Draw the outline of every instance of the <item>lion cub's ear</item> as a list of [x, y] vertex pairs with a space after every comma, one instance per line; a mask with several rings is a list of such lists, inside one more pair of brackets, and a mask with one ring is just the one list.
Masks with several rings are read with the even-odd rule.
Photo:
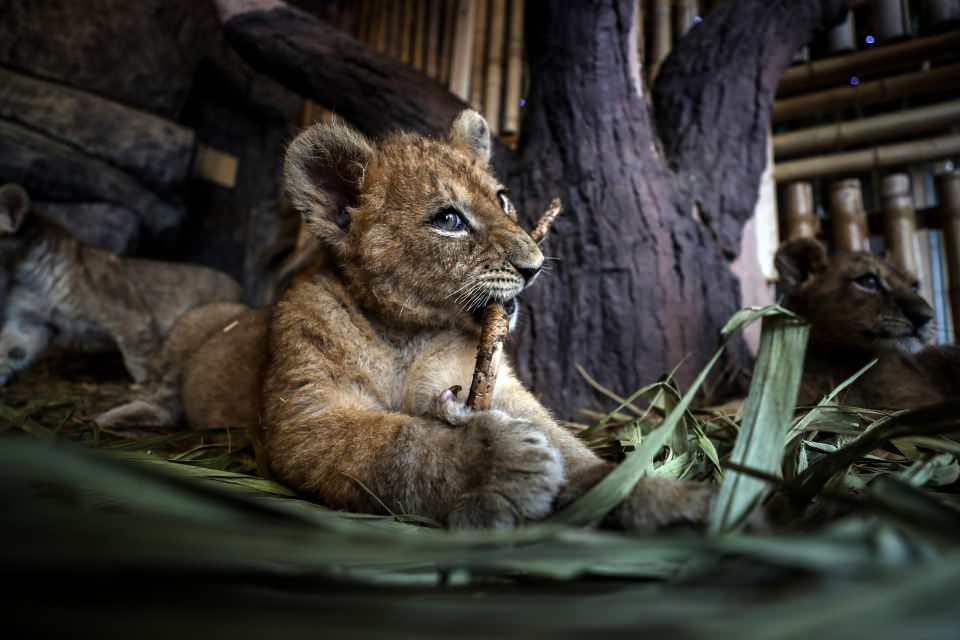
[[7, 184], [0, 187], [0, 235], [8, 235], [16, 233], [20, 228], [28, 215], [31, 205], [30, 199], [26, 191], [17, 184]]
[[292, 205], [300, 212], [307, 227], [322, 241], [339, 252], [343, 251], [349, 220], [347, 209], [357, 204], [368, 164], [374, 152], [373, 146], [363, 135], [338, 121], [311, 126], [296, 137], [287, 149], [284, 168], [284, 186]]
[[451, 144], [461, 148], [475, 155], [484, 165], [488, 164], [491, 156], [491, 136], [489, 127], [485, 119], [476, 111], [468, 109], [461, 112], [453, 123], [448, 137]]
[[826, 248], [822, 243], [812, 238], [799, 238], [785, 243], [778, 249], [775, 259], [775, 264], [780, 276], [781, 285], [785, 291], [789, 292], [801, 286], [809, 279], [826, 271], [829, 263]]

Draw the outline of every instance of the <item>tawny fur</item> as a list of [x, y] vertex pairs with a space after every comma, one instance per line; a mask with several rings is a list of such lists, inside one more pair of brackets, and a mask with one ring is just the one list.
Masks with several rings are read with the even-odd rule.
[[87, 351], [119, 350], [130, 375], [138, 382], [146, 382], [158, 376], [154, 363], [167, 333], [183, 312], [208, 302], [240, 300], [242, 292], [236, 282], [224, 274], [200, 266], [124, 258], [82, 244], [61, 228], [32, 210], [27, 192], [14, 184], [0, 187], [0, 299], [4, 321], [0, 333], [0, 386], [16, 372], [26, 369], [52, 345]]
[[[288, 195], [334, 261], [330, 269], [300, 275], [276, 305], [270, 322], [268, 358], [262, 389], [263, 439], [271, 471], [287, 485], [332, 507], [358, 511], [420, 514], [455, 527], [511, 527], [523, 520], [539, 520], [597, 483], [611, 468], [555, 421], [505, 364], [500, 369], [491, 411], [471, 412], [443, 394], [451, 385], [468, 386], [474, 365], [479, 327], [474, 315], [490, 300], [505, 302], [519, 294], [542, 263], [542, 253], [504, 203], [502, 187], [489, 171], [489, 130], [480, 115], [468, 110], [457, 119], [447, 140], [398, 133], [376, 144], [341, 124], [318, 125], [301, 134], [288, 150], [285, 179]], [[703, 519], [711, 492], [704, 484], [645, 479], [613, 518], [616, 524], [636, 531]], [[437, 227], [436, 218], [451, 207], [469, 222], [469, 231], [452, 233]]]
[[[813, 404], [876, 357], [879, 361], [842, 395], [843, 403], [870, 408], [904, 409], [920, 407], [960, 397], [960, 348], [953, 346], [925, 346], [933, 334], [934, 309], [917, 293], [916, 277], [899, 269], [888, 259], [865, 252], [839, 253], [829, 258], [824, 246], [811, 238], [790, 241], [777, 252], [777, 264], [787, 296], [784, 304], [811, 322], [811, 334], [799, 400], [800, 404]], [[879, 287], [865, 287], [857, 280], [874, 275]]]

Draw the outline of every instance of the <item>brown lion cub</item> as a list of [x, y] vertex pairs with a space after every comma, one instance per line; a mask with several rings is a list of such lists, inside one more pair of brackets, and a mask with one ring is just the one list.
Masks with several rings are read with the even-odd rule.
[[[490, 300], [502, 301], [514, 315], [517, 295], [535, 278], [544, 261], [538, 246], [518, 224], [504, 189], [489, 171], [491, 145], [488, 125], [478, 113], [464, 110], [444, 140], [400, 132], [375, 143], [341, 124], [317, 125], [301, 134], [286, 152], [285, 179], [288, 196], [334, 259], [334, 268], [300, 276], [276, 305], [269, 329], [269, 352], [262, 392], [263, 427], [261, 436], [272, 472], [285, 483], [338, 509], [423, 515], [453, 527], [511, 527], [524, 520], [537, 520], [586, 491], [611, 469], [554, 419], [505, 365], [499, 371], [492, 411], [470, 412], [443, 390], [470, 382], [479, 331], [475, 314]], [[616, 524], [634, 530], [650, 530], [670, 524], [702, 520], [713, 492], [705, 485], [651, 478], [643, 480], [613, 517]]]
[[825, 247], [814, 239], [798, 239], [785, 244], [777, 251], [776, 262], [786, 294], [785, 305], [811, 322], [810, 338], [799, 400], [800, 404], [813, 404], [876, 357], [879, 362], [845, 392], [841, 400], [846, 404], [871, 408], [905, 409], [918, 407], [960, 397], [960, 348], [953, 346], [924, 346], [932, 336], [934, 311], [918, 293], [916, 277], [899, 269], [887, 259], [865, 252], [839, 253], [829, 258]]

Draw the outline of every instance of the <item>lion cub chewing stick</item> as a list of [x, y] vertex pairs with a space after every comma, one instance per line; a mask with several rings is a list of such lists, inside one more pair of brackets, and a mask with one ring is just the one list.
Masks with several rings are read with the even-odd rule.
[[[503, 362], [498, 371], [490, 410], [470, 411], [446, 390], [471, 383], [480, 328], [479, 315], [490, 301], [501, 303], [513, 319], [516, 315], [516, 298], [537, 276], [544, 259], [536, 243], [519, 224], [504, 189], [490, 171], [490, 131], [482, 116], [471, 110], [460, 113], [445, 140], [399, 132], [375, 143], [340, 123], [314, 125], [290, 144], [285, 163], [285, 187], [290, 198], [332, 259], [333, 268], [300, 275], [276, 304], [269, 328], [268, 361], [263, 379], [261, 440], [272, 472], [286, 484], [333, 507], [357, 511], [420, 514], [454, 527], [511, 527], [525, 520], [540, 520], [592, 487], [612, 468], [557, 423]], [[614, 525], [640, 531], [704, 519], [713, 490], [707, 485], [647, 477], [611, 516]]]

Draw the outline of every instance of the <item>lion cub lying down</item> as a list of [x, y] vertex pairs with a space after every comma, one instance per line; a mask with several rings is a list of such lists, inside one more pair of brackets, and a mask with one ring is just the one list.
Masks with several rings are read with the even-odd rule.
[[803, 404], [815, 404], [826, 394], [876, 357], [879, 361], [845, 392], [841, 400], [847, 404], [871, 408], [910, 409], [960, 397], [960, 349], [956, 346], [923, 346], [932, 335], [933, 309], [917, 292], [916, 277], [902, 271], [888, 260], [866, 252], [841, 253], [828, 258], [826, 248], [814, 239], [798, 239], [785, 244], [778, 251], [776, 261], [786, 295], [785, 305], [806, 318], [812, 326], [799, 402]]
[[32, 211], [30, 199], [21, 187], [11, 184], [0, 187], [0, 306], [4, 322], [0, 331], [0, 386], [6, 383], [14, 373], [30, 366], [52, 345], [93, 352], [120, 349], [127, 370], [136, 382], [144, 382], [156, 375], [154, 368], [165, 336], [179, 316], [189, 309], [211, 301], [235, 301], [241, 299], [241, 287], [227, 275], [200, 266], [124, 258], [84, 245], [58, 226]]
[[[522, 521], [542, 519], [598, 482], [611, 468], [556, 422], [506, 365], [500, 369], [492, 411], [469, 412], [444, 389], [470, 384], [479, 330], [476, 314], [488, 300], [499, 300], [516, 314], [515, 298], [537, 276], [544, 259], [538, 247], [518, 224], [504, 189], [490, 172], [490, 132], [481, 115], [467, 110], [456, 119], [446, 140], [399, 133], [375, 143], [341, 124], [316, 125], [299, 136], [288, 148], [284, 183], [291, 201], [334, 259], [334, 268], [299, 276], [276, 305], [269, 327], [268, 360], [262, 390], [262, 439], [271, 471], [286, 484], [337, 509], [420, 514], [455, 527], [511, 527]], [[646, 531], [677, 523], [703, 520], [713, 491], [707, 485], [651, 478], [643, 480], [611, 518], [618, 526]]]

